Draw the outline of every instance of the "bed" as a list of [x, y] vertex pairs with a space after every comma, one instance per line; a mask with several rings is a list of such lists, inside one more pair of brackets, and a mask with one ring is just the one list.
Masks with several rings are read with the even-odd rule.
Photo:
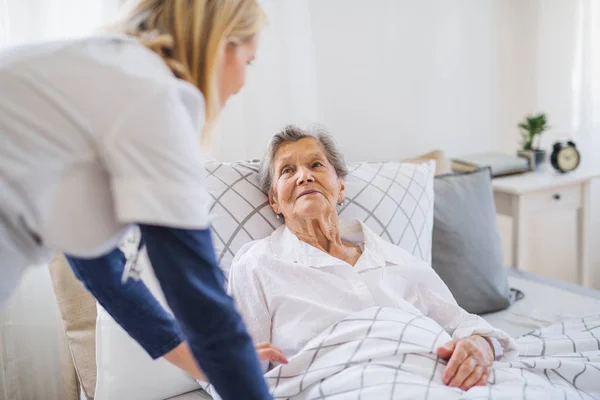
[[507, 309], [496, 313], [482, 315], [492, 325], [505, 331], [515, 338], [533, 330], [553, 324], [569, 318], [592, 314], [600, 312], [600, 291], [582, 287], [577, 285], [509, 268], [509, 280], [511, 287], [522, 291], [524, 296], [521, 300], [517, 301]]
[[[517, 337], [532, 331], [564, 320], [569, 318], [600, 313], [600, 291], [586, 288], [580, 286], [509, 268], [509, 281], [512, 288], [520, 290], [524, 296], [507, 309], [499, 312], [483, 315], [484, 318], [494, 326], [503, 329], [513, 337]], [[211, 399], [210, 395], [201, 390], [170, 398], [172, 400]]]
[[[508, 269], [510, 287], [514, 289], [516, 300], [512, 305], [503, 311], [482, 315], [488, 322], [515, 337], [525, 335], [532, 331], [560, 322], [567, 318], [596, 314], [600, 314], [600, 291], [593, 290], [527, 273]], [[81, 393], [74, 396], [64, 396], [65, 400], [73, 400], [81, 397], [90, 400], [94, 398], [97, 374], [96, 365], [96, 324], [97, 318], [95, 301], [81, 287], [72, 275], [63, 258], [59, 256], [51, 265], [51, 273], [69, 344], [73, 364], [65, 367], [64, 375], [78, 381]], [[245, 164], [241, 169], [238, 164], [232, 171], [221, 165], [209, 169], [209, 174], [217, 175], [216, 171], [222, 174], [217, 186], [224, 192], [213, 197], [223, 200], [228, 193], [245, 190], [253, 184], [252, 176], [256, 171], [256, 165]], [[185, 391], [170, 391], [179, 394], [160, 397], [159, 400], [170, 399], [211, 399], [209, 395], [202, 390], [191, 390]], [[267, 204], [261, 194], [249, 193], [240, 197], [247, 199], [257, 198], [257, 202], [249, 212], [254, 214]], [[235, 249], [220, 248], [217, 241], [216, 245], [217, 251], [220, 255], [219, 260], [230, 259]], [[428, 218], [429, 230], [433, 222], [433, 204], [429, 204]], [[262, 231], [260, 226], [246, 231], [260, 231], [261, 236], [268, 234], [272, 226]], [[149, 398], [142, 395], [103, 397], [105, 398]], [[124, 378], [123, 384], [136, 387], [141, 381], [128, 381]], [[427, 177], [431, 186], [433, 179], [433, 171]], [[231, 240], [222, 240], [226, 243], [236, 242], [232, 236]], [[240, 220], [249, 221], [249, 217], [242, 216]], [[216, 224], [212, 227], [217, 230], [223, 229]], [[237, 228], [238, 221], [230, 221]], [[125, 372], [137, 368], [125, 368]], [[226, 183], [225, 179], [231, 179], [231, 183]], [[234, 232], [243, 229], [229, 229]], [[269, 220], [275, 223], [276, 218]]]

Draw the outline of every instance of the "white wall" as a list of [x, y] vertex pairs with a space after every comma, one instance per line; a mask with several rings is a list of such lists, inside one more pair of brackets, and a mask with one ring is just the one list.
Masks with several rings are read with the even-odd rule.
[[0, 47], [7, 45], [15, 45], [40, 40], [50, 40], [87, 34], [106, 24], [116, 13], [122, 0], [90, 0], [83, 2], [79, 0], [2, 0], [0, 4]]
[[577, 11], [571, 0], [264, 0], [270, 21], [258, 54], [257, 64], [250, 72], [248, 83], [241, 96], [234, 97], [223, 116], [225, 128], [223, 134], [217, 138], [213, 153], [219, 159], [230, 160], [261, 157], [268, 138], [283, 124], [293, 122], [316, 122], [325, 124], [338, 139], [349, 160], [370, 159], [374, 160], [399, 159], [440, 147], [452, 156], [485, 151], [515, 152], [520, 139], [516, 125], [526, 114], [539, 111], [548, 112], [552, 128], [542, 144], [548, 147], [554, 139], [577, 128], [577, 116], [572, 107], [576, 77], [570, 72], [579, 60], [575, 46]]
[[213, 138], [210, 152], [217, 158], [223, 160], [235, 160], [262, 157], [269, 138], [285, 124], [294, 123], [303, 125], [319, 121], [318, 87], [316, 77], [315, 47], [312, 32], [312, 17], [310, 13], [309, 0], [261, 0], [270, 21], [261, 34], [260, 44], [254, 66], [248, 69], [248, 78], [242, 92], [230, 99], [222, 116], [219, 132]]
[[491, 0], [455, 0], [445, 1], [379, 0], [370, 2], [359, 0], [312, 0], [310, 4], [317, 55], [317, 71], [322, 120], [338, 138], [349, 159], [397, 159], [438, 147], [452, 155], [491, 150], [514, 149], [516, 134], [515, 125], [530, 99], [524, 89], [519, 57], [521, 36], [519, 8], [520, 0], [497, 1]]
[[[284, 1], [276, 4], [306, 3], [310, 20], [301, 32], [286, 32], [282, 13], [271, 15], [270, 28], [255, 68], [250, 74], [248, 87], [228, 108], [239, 108], [241, 102], [262, 103], [269, 96], [280, 95], [271, 112], [255, 108], [233, 125], [226, 112], [223, 118], [230, 127], [217, 141], [215, 157], [226, 160], [261, 157], [266, 142], [276, 128], [287, 122], [316, 122], [325, 124], [338, 139], [349, 160], [366, 159], [398, 159], [440, 147], [452, 156], [488, 150], [515, 151], [518, 138], [516, 123], [528, 112], [534, 111], [536, 86], [532, 76], [535, 72], [535, 43], [538, 17], [536, 1], [508, 0], [298, 0], [294, 2]], [[271, 49], [279, 50], [275, 59], [286, 71], [297, 64], [298, 60], [281, 61], [289, 57], [285, 49], [274, 47], [270, 35], [274, 31], [291, 39], [312, 34], [314, 48], [300, 51], [313, 51], [316, 76], [316, 98], [301, 95], [311, 112], [288, 112], [283, 116], [278, 104], [286, 102], [291, 92], [267, 90], [272, 81], [264, 80], [266, 66], [262, 62]], [[304, 74], [312, 74], [312, 65], [304, 62], [296, 75], [304, 86], [312, 83]], [[264, 90], [253, 87], [259, 80]], [[275, 1], [264, 1], [273, 8]], [[277, 123], [264, 124], [269, 119]], [[306, 9], [299, 14], [304, 18]]]

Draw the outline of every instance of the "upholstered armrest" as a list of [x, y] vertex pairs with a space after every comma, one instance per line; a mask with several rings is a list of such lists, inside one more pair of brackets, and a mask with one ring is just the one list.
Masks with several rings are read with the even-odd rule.
[[[69, 373], [69, 369], [75, 368], [76, 373], [87, 400], [93, 400], [96, 383], [95, 329], [97, 312], [95, 299], [89, 294], [73, 274], [63, 254], [58, 254], [49, 265], [51, 279], [62, 321], [63, 328], [65, 332], [72, 361], [72, 365], [64, 365], [65, 374]], [[68, 361], [68, 356], [62, 358]], [[78, 398], [70, 399], [66, 400], [79, 400]]]

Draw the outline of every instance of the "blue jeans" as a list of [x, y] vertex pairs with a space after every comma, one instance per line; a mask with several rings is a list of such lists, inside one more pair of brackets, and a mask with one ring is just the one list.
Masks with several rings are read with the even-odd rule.
[[67, 258], [75, 274], [113, 318], [154, 358], [162, 356], [183, 341], [187, 340], [195, 357], [202, 369], [221, 397], [225, 400], [243, 399], [256, 400], [272, 399], [263, 377], [254, 346], [230, 296], [224, 291], [224, 276], [217, 263], [210, 230], [190, 230], [144, 225], [140, 227], [149, 257], [168, 304], [175, 315], [176, 320], [164, 309], [141, 281], [128, 280], [126, 284], [120, 284], [126, 258], [118, 248], [99, 258], [91, 259]]

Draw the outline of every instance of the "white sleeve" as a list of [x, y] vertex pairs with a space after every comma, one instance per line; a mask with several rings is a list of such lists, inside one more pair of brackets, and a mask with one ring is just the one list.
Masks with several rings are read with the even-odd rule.
[[518, 346], [512, 337], [503, 331], [493, 327], [481, 317], [467, 312], [459, 306], [448, 288], [439, 276], [428, 266], [419, 266], [418, 278], [414, 280], [416, 296], [418, 300], [416, 305], [423, 314], [434, 320], [452, 335], [452, 339], [458, 339], [474, 335], [478, 335], [497, 340], [502, 347], [502, 353], [495, 349], [497, 356], [501, 356], [505, 360], [516, 358], [518, 354]]
[[125, 223], [143, 223], [190, 229], [203, 229], [208, 227], [209, 196], [204, 187], [204, 172], [200, 140], [203, 110], [203, 103], [200, 93], [196, 94], [175, 85], [163, 84], [151, 92], [141, 96], [142, 100], [135, 104], [119, 119], [114, 127], [102, 137], [99, 143], [100, 158], [109, 174], [116, 215], [119, 221]]
[[[233, 261], [229, 276], [228, 287], [228, 292], [233, 298], [239, 313], [240, 313], [248, 331], [255, 344], [266, 343], [271, 343], [271, 316], [266, 303], [263, 287], [255, 270], [250, 264], [237, 257]], [[261, 361], [261, 365], [264, 373], [268, 370], [269, 361]]]

